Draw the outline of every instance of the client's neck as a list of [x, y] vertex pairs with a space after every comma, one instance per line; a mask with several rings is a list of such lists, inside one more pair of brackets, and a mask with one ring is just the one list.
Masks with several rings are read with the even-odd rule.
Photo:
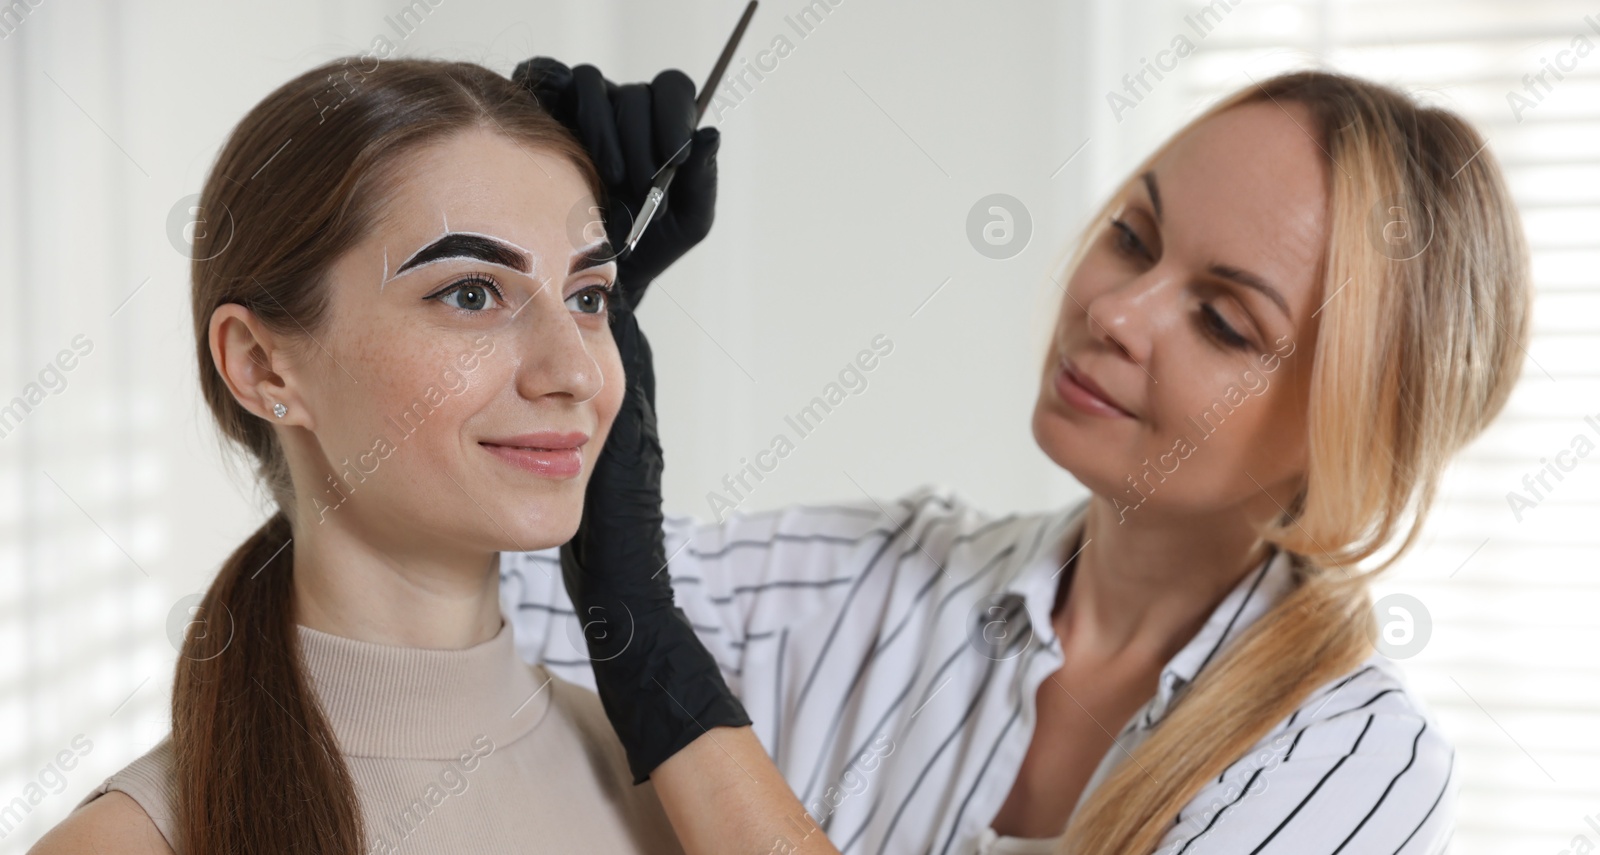
[[502, 620], [499, 599], [498, 553], [466, 553], [444, 549], [431, 550], [414, 545], [386, 550], [335, 524], [302, 526], [294, 542], [293, 617], [297, 624], [338, 636], [385, 645], [441, 649], [461, 649], [486, 642], [498, 634]]

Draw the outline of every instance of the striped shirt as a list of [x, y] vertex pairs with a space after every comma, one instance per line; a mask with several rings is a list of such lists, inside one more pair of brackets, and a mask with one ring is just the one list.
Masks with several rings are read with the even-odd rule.
[[[755, 733], [813, 817], [844, 855], [981, 853], [995, 845], [990, 823], [1012, 787], [1034, 730], [1036, 690], [1065, 660], [1050, 619], [1068, 544], [1078, 543], [1088, 499], [1062, 511], [994, 517], [976, 510], [945, 490], [923, 487], [887, 504], [874, 500], [732, 515], [722, 524], [669, 516], [665, 535], [675, 596], [751, 716]], [[1393, 662], [1375, 651], [1360, 667], [1312, 692], [1304, 704], [1206, 786], [1175, 817], [1155, 852], [1164, 855], [1355, 853], [1426, 855], [1448, 851], [1458, 787], [1453, 746]], [[1161, 670], [1155, 695], [1130, 718], [1086, 785], [1078, 806], [1149, 734], [1200, 671], [1298, 582], [1287, 555], [1277, 551], [1241, 579], [1196, 634]], [[521, 655], [574, 682], [594, 687], [580, 631], [560, 578], [557, 551], [501, 554], [502, 594]]]

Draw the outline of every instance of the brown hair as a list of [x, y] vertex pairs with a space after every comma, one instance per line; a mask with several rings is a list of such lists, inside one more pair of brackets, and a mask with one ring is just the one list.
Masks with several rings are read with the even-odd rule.
[[[1067, 828], [1061, 853], [1149, 853], [1204, 784], [1253, 747], [1319, 687], [1355, 668], [1372, 653], [1377, 630], [1367, 585], [1413, 547], [1449, 459], [1490, 424], [1504, 406], [1520, 373], [1530, 326], [1532, 288], [1528, 246], [1501, 171], [1478, 133], [1464, 120], [1393, 89], [1338, 73], [1309, 70], [1286, 73], [1237, 91], [1193, 119], [1144, 160], [1106, 202], [1079, 240], [1058, 282], [1071, 275], [1115, 203], [1137, 177], [1199, 123], [1237, 105], [1297, 102], [1313, 115], [1312, 134], [1328, 157], [1330, 233], [1322, 294], [1339, 293], [1322, 311], [1310, 382], [1308, 466], [1302, 489], [1283, 515], [1263, 529], [1253, 549], [1268, 542], [1301, 564], [1303, 583], [1254, 624], [1187, 688], [1164, 721], [1085, 802]], [[1349, 569], [1398, 538], [1397, 550], [1366, 572]], [[1382, 230], [1402, 217], [1415, 232], [1397, 244]]]
[[598, 177], [582, 146], [520, 85], [475, 64], [415, 59], [384, 60], [347, 57], [308, 71], [273, 91], [244, 117], [230, 136], [204, 185], [199, 205], [210, 221], [232, 221], [198, 235], [194, 245], [192, 308], [201, 389], [222, 433], [249, 454], [278, 511], [228, 557], [200, 605], [202, 617], [214, 624], [231, 620], [234, 632], [193, 632], [186, 637], [177, 666], [171, 709], [179, 853], [355, 853], [363, 849], [363, 828], [352, 780], [299, 661], [292, 611], [293, 536], [290, 511], [296, 490], [274, 428], [237, 402], [217, 369], [209, 345], [209, 321], [219, 305], [245, 305], [266, 327], [294, 342], [316, 333], [328, 303], [328, 271], [338, 258], [370, 232], [411, 154], [456, 133], [483, 127], [519, 142], [563, 155], [576, 166], [597, 200], [602, 193]]

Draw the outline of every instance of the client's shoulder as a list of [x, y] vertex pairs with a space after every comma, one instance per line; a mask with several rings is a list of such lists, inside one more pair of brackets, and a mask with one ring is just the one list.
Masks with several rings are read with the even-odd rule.
[[[659, 800], [651, 780], [635, 785], [626, 753], [607, 717], [602, 702], [594, 691], [553, 674], [541, 665], [532, 665], [539, 680], [551, 694], [551, 716], [558, 716], [570, 728], [578, 732], [597, 782], [621, 808], [624, 820], [642, 851], [682, 854], [675, 832]], [[570, 787], [576, 781], [570, 774], [563, 779]]]
[[556, 733], [567, 733], [581, 744], [581, 753], [606, 786], [624, 790], [631, 781], [625, 750], [611, 725], [599, 696], [591, 689], [557, 675], [541, 664], [529, 665], [534, 673], [537, 683], [550, 697], [549, 708], [537, 730], [546, 730], [547, 740]]
[[126, 853], [141, 855], [175, 855], [167, 837], [172, 830], [167, 820], [171, 815], [171, 745], [169, 737], [110, 777], [87, 795], [66, 818], [52, 829], [29, 850], [29, 855], [74, 855], [86, 851], [107, 855]]
[[552, 712], [558, 714], [572, 726], [589, 738], [614, 741], [616, 737], [610, 725], [599, 697], [593, 690], [555, 674], [542, 664], [529, 665], [539, 684], [546, 686], [544, 690], [550, 693]]
[[130, 855], [176, 855], [153, 821], [138, 802], [124, 792], [110, 791], [76, 809], [28, 850], [29, 855], [75, 855], [87, 851], [108, 855], [123, 853]]

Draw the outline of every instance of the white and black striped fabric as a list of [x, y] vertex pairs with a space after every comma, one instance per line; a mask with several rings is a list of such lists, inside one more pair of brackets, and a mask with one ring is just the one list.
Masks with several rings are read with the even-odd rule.
[[[1050, 618], [1067, 544], [1076, 544], [1087, 501], [1056, 512], [995, 517], [979, 512], [945, 490], [924, 487], [896, 500], [851, 502], [731, 516], [721, 524], [669, 517], [666, 540], [676, 597], [746, 706], [760, 740], [813, 817], [845, 855], [972, 854], [988, 849], [988, 825], [1010, 790], [1034, 730], [1036, 690], [1064, 661]], [[1458, 789], [1455, 749], [1393, 663], [1377, 652], [1358, 669], [1326, 685], [1197, 795], [1175, 818], [1156, 851], [1162, 855], [1331, 855], [1335, 853], [1426, 855], [1448, 851]], [[1281, 552], [1245, 576], [1192, 639], [1163, 669], [1156, 694], [1127, 722], [1085, 789], [1085, 797], [1147, 736], [1200, 671], [1296, 584], [1295, 569]], [[501, 555], [502, 596], [521, 654], [574, 682], [594, 687], [575, 617], [561, 582], [555, 550]]]

